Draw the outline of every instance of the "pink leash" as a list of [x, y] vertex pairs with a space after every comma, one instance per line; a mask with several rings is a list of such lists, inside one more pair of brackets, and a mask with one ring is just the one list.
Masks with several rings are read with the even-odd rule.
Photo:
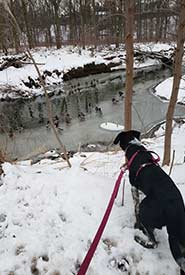
[[[121, 170], [117, 180], [116, 181], [115, 186], [108, 205], [105, 213], [102, 220], [100, 225], [98, 229], [90, 247], [80, 267], [80, 269], [77, 275], [85, 275], [91, 261], [96, 249], [99, 242], [103, 233], [104, 229], [106, 225], [110, 214], [116, 197], [120, 186], [122, 177], [126, 170], [130, 168], [131, 164], [139, 152], [138, 150], [137, 152], [135, 152], [129, 161], [128, 160], [127, 166], [125, 166], [123, 170]], [[159, 156], [157, 159], [153, 158], [154, 163], [159, 161]], [[150, 151], [152, 152], [150, 153], [156, 153], [154, 152]]]
[[95, 251], [100, 240], [103, 232], [108, 220], [110, 214], [113, 206], [113, 204], [117, 195], [121, 181], [123, 175], [127, 169], [127, 167], [125, 167], [124, 170], [121, 170], [117, 180], [116, 181], [114, 189], [112, 194], [107, 208], [100, 225], [95, 236], [91, 245], [82, 263], [79, 271], [77, 275], [85, 275], [89, 265], [95, 252]]

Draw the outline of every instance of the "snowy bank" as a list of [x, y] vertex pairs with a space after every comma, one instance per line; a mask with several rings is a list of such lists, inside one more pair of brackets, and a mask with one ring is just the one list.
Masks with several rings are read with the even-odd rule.
[[[1, 180], [0, 191], [0, 274], [29, 275], [33, 274], [64, 275], [76, 274], [79, 267], [88, 249], [101, 220], [113, 189], [115, 181], [119, 173], [119, 168], [124, 159], [123, 152], [94, 153], [86, 153], [76, 154], [71, 158], [72, 168], [68, 168], [64, 159], [52, 160], [45, 159], [33, 165], [28, 161], [13, 164], [7, 163], [3, 164], [5, 175]], [[87, 275], [111, 275], [130, 274], [171, 275], [178, 274], [179, 270], [170, 253], [167, 238], [166, 229], [156, 231], [156, 235], [159, 242], [158, 248], [151, 250], [142, 247], [134, 241], [134, 212], [128, 175], [126, 175], [125, 200], [126, 205], [122, 206], [122, 187], [120, 189], [109, 220], [103, 235], [87, 273]], [[172, 177], [181, 191], [185, 200], [185, 165], [184, 161], [185, 143], [185, 125], [174, 127], [172, 142], [173, 147], [176, 151]], [[145, 141], [147, 147], [155, 151], [162, 157], [163, 149], [164, 129], [160, 128], [155, 139]], [[116, 261], [124, 257], [129, 261], [129, 270], [124, 272], [117, 268]], [[169, 168], [164, 168], [168, 172]]]
[[[155, 87], [155, 94], [160, 97], [164, 99], [169, 100], [171, 95], [173, 83], [173, 77], [171, 77], [165, 80]], [[180, 86], [178, 94], [177, 102], [183, 104], [185, 104], [185, 74], [180, 81]]]
[[[113, 69], [125, 69], [125, 51], [123, 48], [117, 49], [113, 47], [98, 49], [92, 53], [92, 50], [79, 50], [79, 48], [65, 47], [59, 50], [42, 48], [32, 51], [32, 54], [40, 70], [41, 74], [44, 74], [44, 78], [46, 85], [49, 91], [51, 86], [60, 85], [62, 88], [63, 82], [63, 75], [73, 68], [83, 67], [84, 65], [92, 63], [99, 64], [105, 64], [107, 65], [111, 63], [121, 64]], [[0, 72], [0, 98], [6, 99], [7, 94], [13, 98], [22, 96], [27, 97], [37, 96], [44, 93], [43, 92], [38, 81], [38, 76], [34, 66], [29, 62], [24, 64], [24, 62], [22, 67], [18, 68], [11, 66], [1, 71]], [[136, 49], [140, 49], [150, 53], [151, 52], [161, 52], [173, 49], [172, 45], [158, 43], [158, 44], [151, 43], [149, 44], [136, 44]], [[137, 69], [161, 65], [160, 61], [154, 58], [145, 57], [144, 60], [139, 59], [135, 56], [134, 68]], [[33, 87], [33, 88], [28, 87], [30, 82], [29, 77], [30, 77], [35, 81], [37, 88]], [[5, 60], [6, 56], [0, 56], [0, 64]], [[46, 73], [49, 72], [49, 75]]]

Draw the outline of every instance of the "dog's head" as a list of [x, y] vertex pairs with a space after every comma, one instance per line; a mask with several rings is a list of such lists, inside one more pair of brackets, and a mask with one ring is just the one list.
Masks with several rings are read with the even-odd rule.
[[114, 141], [114, 144], [118, 144], [118, 142], [123, 151], [127, 148], [128, 144], [130, 141], [135, 139], [135, 138], [139, 140], [140, 140], [140, 132], [135, 130], [132, 130], [128, 131], [123, 131], [119, 133], [116, 137]]

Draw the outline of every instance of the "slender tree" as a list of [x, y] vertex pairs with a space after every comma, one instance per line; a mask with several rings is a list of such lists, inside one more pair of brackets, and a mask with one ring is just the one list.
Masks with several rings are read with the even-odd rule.
[[166, 116], [165, 141], [164, 144], [164, 150], [163, 165], [169, 165], [170, 163], [171, 144], [172, 124], [175, 107], [177, 100], [180, 82], [182, 75], [182, 61], [184, 52], [185, 32], [185, 0], [181, 0], [181, 6], [180, 11], [179, 24], [177, 34], [177, 45], [175, 54], [174, 67], [174, 71], [173, 76], [174, 74], [173, 82], [172, 91], [170, 99]]
[[54, 26], [55, 37], [56, 41], [56, 45], [57, 49], [60, 49], [62, 44], [61, 26], [61, 8], [62, 0], [45, 0], [48, 7], [49, 8], [51, 8]]
[[124, 112], [124, 120], [125, 130], [130, 130], [132, 127], [132, 102], [133, 82], [133, 59], [134, 55], [133, 44], [133, 35], [134, 15], [135, 0], [131, 0], [130, 1], [126, 1], [126, 35], [125, 39], [126, 57], [126, 82], [125, 91]]
[[32, 37], [31, 25], [29, 21], [29, 14], [28, 7], [29, 9], [29, 4], [27, 0], [21, 0], [22, 11], [23, 13], [24, 21], [26, 32], [27, 37], [28, 41], [28, 44], [30, 49], [34, 47], [33, 36]]
[[96, 9], [96, 5], [95, 0], [92, 0], [92, 5], [93, 11], [92, 13], [93, 27], [94, 30], [93, 37], [94, 42], [93, 40], [95, 48], [96, 48], [97, 44], [97, 27], [96, 23], [97, 24]]

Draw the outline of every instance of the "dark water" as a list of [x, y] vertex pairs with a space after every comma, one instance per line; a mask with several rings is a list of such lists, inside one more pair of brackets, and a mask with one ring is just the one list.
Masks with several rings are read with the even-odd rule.
[[[66, 84], [61, 88], [68, 93], [67, 97], [62, 94], [51, 98], [53, 111], [53, 115], [58, 115], [60, 123], [58, 131], [62, 141], [69, 150], [77, 150], [80, 144], [104, 142], [110, 143], [116, 134], [115, 132], [107, 131], [100, 128], [100, 124], [104, 122], [113, 122], [123, 125], [124, 117], [123, 111], [124, 99], [119, 95], [119, 91], [124, 93], [124, 72], [111, 73], [111, 79], [105, 74], [84, 78], [80, 80], [74, 80]], [[1, 105], [0, 108], [4, 117], [4, 125], [6, 125], [6, 134], [1, 134], [0, 147], [7, 151], [10, 157], [26, 158], [36, 154], [58, 146], [51, 129], [46, 129], [47, 117], [46, 103], [44, 98], [38, 98], [30, 101], [24, 101], [20, 100], [16, 105], [14, 103]], [[151, 93], [151, 88], [169, 76], [171, 72], [167, 70], [143, 74], [135, 80], [134, 86], [133, 107], [133, 128], [145, 132], [155, 124], [165, 119], [167, 104], [162, 101]], [[179, 105], [176, 109], [175, 116], [185, 116], [185, 107]], [[66, 112], [71, 116], [71, 123], [67, 124], [65, 120]], [[81, 111], [85, 116], [85, 120], [80, 120], [78, 116]], [[10, 129], [15, 126], [20, 129], [12, 132]], [[102, 113], [96, 112], [95, 107], [101, 108]], [[116, 99], [117, 103], [113, 105], [112, 100], [113, 96]], [[27, 128], [21, 131], [20, 124]]]

